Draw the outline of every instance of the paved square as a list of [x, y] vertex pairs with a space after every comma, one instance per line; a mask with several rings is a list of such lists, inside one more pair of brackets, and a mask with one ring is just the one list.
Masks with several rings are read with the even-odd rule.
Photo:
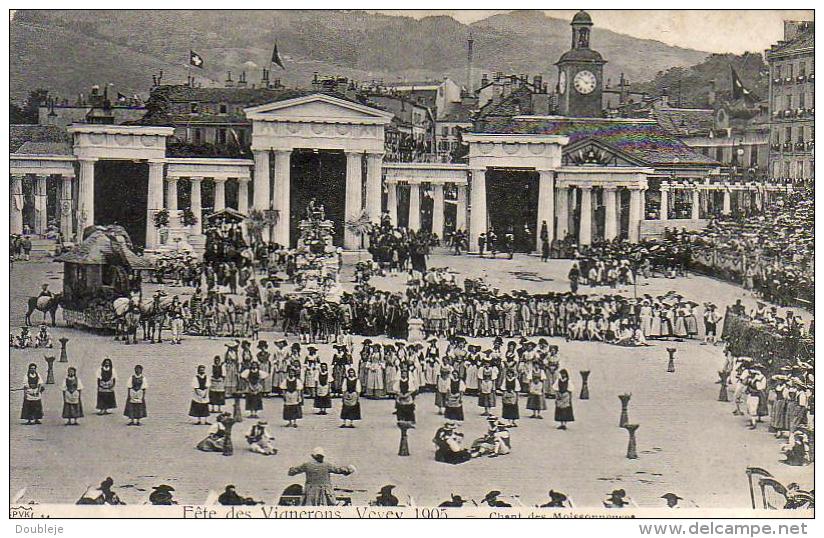
[[[697, 341], [660, 343], [635, 349], [588, 342], [566, 342], [561, 338], [550, 339], [561, 348], [562, 363], [580, 390], [580, 370], [590, 370], [590, 401], [573, 400], [576, 419], [568, 431], [556, 431], [550, 408], [545, 421], [522, 419], [512, 433], [513, 453], [507, 457], [474, 460], [456, 467], [435, 462], [431, 438], [443, 419], [437, 415], [432, 393], [417, 396], [417, 429], [410, 431], [410, 457], [397, 457], [399, 433], [395, 425], [392, 401], [362, 400], [364, 418], [355, 429], [338, 429], [339, 399], [329, 416], [313, 416], [310, 401], [304, 407], [305, 416], [298, 429], [282, 428], [280, 399], [266, 399], [262, 416], [269, 421], [279, 453], [269, 458], [247, 452], [243, 436], [252, 424], [247, 420], [235, 427], [235, 456], [228, 457], [196, 451], [195, 444], [206, 435], [206, 426], [193, 426], [187, 414], [195, 366], [224, 351], [224, 339], [186, 338], [181, 346], [162, 344], [125, 346], [107, 335], [66, 328], [61, 322], [51, 335], [69, 337], [69, 364], [55, 363], [56, 385], [49, 385], [44, 396], [46, 416], [43, 426], [23, 426], [19, 420], [21, 394], [11, 392], [11, 493], [27, 488], [26, 498], [40, 502], [75, 503], [86, 487], [113, 476], [118, 494], [129, 504], [145, 503], [154, 484], [173, 484], [179, 503], [203, 503], [209, 491], [235, 483], [240, 493], [271, 503], [292, 480], [285, 471], [306, 459], [311, 448], [321, 444], [332, 462], [356, 465], [358, 473], [337, 480], [337, 486], [368, 490], [355, 498], [365, 503], [386, 483], [396, 484], [418, 504], [431, 505], [447, 499], [452, 492], [478, 500], [491, 488], [518, 495], [527, 506], [545, 502], [549, 488], [569, 493], [578, 507], [599, 507], [606, 493], [621, 486], [642, 507], [663, 507], [662, 494], [671, 491], [702, 507], [748, 508], [751, 502], [744, 469], [751, 464], [770, 470], [782, 483], [798, 482], [804, 487], [812, 487], [813, 466], [797, 468], [780, 465], [779, 443], [763, 426], [756, 432], [748, 431], [742, 418], [731, 415], [732, 405], [718, 402], [717, 371], [724, 362], [720, 347], [703, 346]], [[490, 283], [504, 291], [521, 288], [531, 292], [568, 289], [568, 261], [541, 262], [535, 257], [517, 256], [513, 261], [457, 257], [442, 253], [431, 256], [429, 266], [450, 268], [461, 278], [483, 272]], [[692, 276], [676, 280], [653, 279], [623, 293], [658, 294], [674, 289], [697, 302], [713, 300], [721, 309], [740, 298], [751, 307], [755, 300], [738, 287], [704, 277]], [[16, 262], [11, 272], [11, 330], [17, 332], [23, 321], [25, 299], [47, 281], [55, 291], [61, 289], [61, 264], [44, 262]], [[142, 428], [127, 427], [122, 413], [123, 383], [136, 363], [143, 364], [150, 386], [147, 399], [149, 416]], [[112, 357], [122, 387], [116, 392], [120, 408], [112, 416], [94, 416], [94, 375], [104, 356]], [[86, 388], [83, 398], [86, 414], [79, 427], [63, 427], [59, 386], [69, 365], [75, 365]], [[618, 427], [621, 393], [631, 392], [630, 420], [638, 424], [638, 460], [626, 460], [627, 432]], [[22, 382], [27, 363], [36, 362], [45, 376], [44, 349], [10, 350], [12, 387]], [[463, 403], [467, 417], [463, 427], [468, 442], [484, 433], [485, 422], [472, 397]], [[404, 275], [374, 278], [373, 284], [384, 289], [403, 289]], [[667, 345], [677, 348], [676, 373], [667, 373]], [[342, 280], [350, 281], [356, 256], [348, 254]], [[318, 353], [328, 362], [332, 350], [323, 345]], [[276, 333], [262, 335], [271, 342]], [[585, 292], [607, 292], [599, 287]]]

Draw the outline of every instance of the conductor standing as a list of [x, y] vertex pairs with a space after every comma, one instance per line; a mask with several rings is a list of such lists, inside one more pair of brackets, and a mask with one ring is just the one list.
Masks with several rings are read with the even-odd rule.
[[324, 461], [325, 455], [323, 448], [317, 447], [310, 452], [312, 460], [295, 467], [291, 467], [288, 471], [288, 476], [294, 476], [302, 473], [306, 474], [303, 499], [302, 505], [307, 506], [327, 506], [336, 504], [336, 499], [331, 480], [331, 474], [350, 475], [356, 471], [355, 466], [336, 466]]

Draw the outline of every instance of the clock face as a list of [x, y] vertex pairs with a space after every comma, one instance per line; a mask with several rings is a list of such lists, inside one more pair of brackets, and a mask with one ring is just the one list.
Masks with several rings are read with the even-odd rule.
[[597, 80], [594, 74], [586, 70], [582, 70], [575, 75], [573, 82], [574, 87], [578, 93], [586, 95], [594, 91], [597, 84]]
[[565, 93], [566, 85], [566, 75], [565, 71], [561, 71], [559, 75], [559, 90], [560, 94], [564, 94]]

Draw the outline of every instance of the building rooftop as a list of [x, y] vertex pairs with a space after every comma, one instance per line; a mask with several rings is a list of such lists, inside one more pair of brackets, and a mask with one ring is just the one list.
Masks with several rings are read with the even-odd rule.
[[713, 129], [714, 123], [714, 110], [710, 109], [677, 108], [671, 107], [655, 107], [650, 110], [650, 117], [656, 121], [663, 129], [670, 133], [680, 136], [694, 136], [700, 134], [706, 134]]
[[168, 85], [154, 88], [147, 104], [148, 113], [137, 123], [145, 125], [162, 125], [186, 122], [193, 123], [247, 123], [244, 113], [230, 108], [226, 114], [199, 113], [195, 115], [188, 113], [178, 114], [168, 111], [171, 104], [195, 102], [202, 103], [224, 103], [228, 105], [240, 105], [244, 108], [302, 97], [309, 95], [321, 93], [352, 102], [357, 102], [344, 95], [337, 92], [302, 89], [270, 88], [202, 88], [185, 85]]
[[28, 146], [32, 149], [46, 146], [40, 146], [40, 144], [67, 144], [70, 148], [72, 140], [71, 137], [65, 129], [57, 126], [30, 124], [28, 125], [10, 125], [10, 132], [9, 151], [12, 153], [26, 153], [19, 150], [27, 143], [32, 143], [39, 144]]
[[806, 52], [814, 50], [815, 39], [813, 22], [809, 22], [806, 26], [801, 28], [799, 33], [791, 39], [786, 41], [780, 41], [768, 50], [766, 55], [768, 59], [774, 56], [780, 56], [787, 55], [798, 52]]

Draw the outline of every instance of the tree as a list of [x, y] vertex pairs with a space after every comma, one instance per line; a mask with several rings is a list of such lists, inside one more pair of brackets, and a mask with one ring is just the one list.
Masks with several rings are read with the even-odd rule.
[[270, 210], [264, 211], [257, 209], [252, 209], [249, 213], [245, 221], [247, 231], [255, 243], [259, 244], [263, 242], [263, 231], [268, 230], [277, 225], [279, 218], [279, 211], [275, 210]]
[[10, 118], [9, 120], [11, 124], [35, 124], [39, 123], [39, 113], [38, 109], [41, 104], [46, 102], [48, 95], [48, 90], [40, 88], [31, 91], [21, 107], [10, 101]]
[[[366, 210], [362, 210], [360, 214], [356, 218], [346, 221], [345, 225], [347, 230], [360, 238], [360, 245], [363, 246], [364, 238], [372, 232], [373, 225]], [[359, 260], [360, 258], [360, 252], [359, 254]]]

